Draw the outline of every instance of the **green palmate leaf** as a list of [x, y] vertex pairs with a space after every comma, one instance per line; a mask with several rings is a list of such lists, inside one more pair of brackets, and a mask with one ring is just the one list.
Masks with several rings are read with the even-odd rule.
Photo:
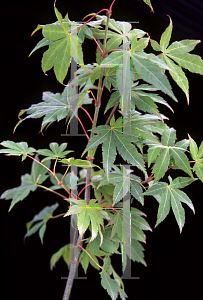
[[53, 270], [53, 269], [58, 261], [59, 261], [59, 260], [62, 256], [64, 260], [69, 266], [70, 262], [71, 254], [71, 249], [72, 245], [71, 244], [67, 244], [69, 245], [66, 245], [62, 247], [56, 252], [53, 254], [50, 260], [50, 269]]
[[99, 250], [100, 242], [99, 238], [95, 238], [90, 244], [89, 246], [89, 250], [92, 255], [96, 255], [97, 254]]
[[129, 184], [129, 178], [124, 176], [123, 175], [123, 180], [116, 184], [116, 186], [114, 190], [113, 199], [113, 206], [122, 199], [123, 199], [123, 198], [127, 193], [129, 189], [130, 185]]
[[132, 238], [130, 247], [126, 247], [126, 251], [129, 258], [135, 262], [136, 261], [141, 263], [145, 266], [147, 266], [147, 265], [144, 259], [144, 249], [142, 245], [137, 240], [133, 239]]
[[104, 85], [110, 92], [111, 85], [112, 85], [118, 89], [117, 86], [116, 79], [116, 75], [117, 67], [110, 67], [107, 69], [106, 67], [104, 70], [104, 76], [105, 76], [104, 81]]
[[[51, 41], [49, 45], [49, 49], [43, 54], [42, 61], [42, 69], [45, 73], [53, 67], [54, 67], [54, 71], [57, 79], [60, 83], [63, 83], [68, 71], [70, 64], [70, 59], [71, 55], [76, 62], [78, 57], [78, 64], [84, 64], [83, 59], [82, 47], [81, 46], [82, 40], [78, 37], [74, 35], [71, 35], [67, 32], [71, 25], [67, 16], [66, 21], [67, 22], [63, 22], [61, 15], [55, 7], [55, 12], [60, 24], [49, 24], [44, 26], [42, 32], [45, 39]], [[40, 44], [35, 47], [31, 53], [43, 45]], [[47, 46], [49, 41], [44, 41]]]
[[142, 38], [137, 41], [136, 39], [132, 39], [131, 47], [131, 51], [134, 52], [139, 52], [146, 48], [149, 42], [149, 38]]
[[121, 96], [122, 96], [122, 110], [124, 117], [127, 117], [129, 115], [130, 103], [130, 98], [131, 86], [133, 83], [134, 72], [130, 66], [130, 57], [127, 52], [128, 51], [123, 51], [123, 56], [122, 67], [121, 65], [117, 68], [116, 73], [116, 83]]
[[176, 132], [174, 128], [169, 128], [171, 129], [166, 129], [163, 133], [161, 140], [162, 144], [166, 146], [173, 146], [175, 142], [176, 138]]
[[164, 60], [160, 58], [152, 53], [149, 54], [144, 52], [140, 52], [142, 53], [139, 53], [139, 56], [143, 58], [149, 59], [152, 62], [158, 65], [161, 69], [170, 70], [171, 70], [169, 66], [163, 61]]
[[59, 24], [49, 24], [44, 26], [42, 32], [44, 37], [50, 40], [55, 41], [63, 38], [67, 36], [68, 36], [68, 32], [65, 32], [63, 27]]
[[100, 66], [103, 67], [107, 67], [107, 68], [109, 67], [122, 65], [122, 63], [123, 51], [114, 51], [108, 55], [102, 62]]
[[105, 170], [107, 175], [107, 179], [109, 179], [109, 173], [114, 162], [116, 157], [116, 152], [115, 141], [113, 136], [113, 132], [112, 129], [109, 133], [108, 139], [105, 140], [102, 145], [103, 165], [103, 166]]
[[150, 167], [151, 163], [155, 160], [161, 150], [162, 149], [158, 146], [152, 146], [154, 147], [149, 147], [148, 152], [148, 167]]
[[[80, 102], [80, 98], [82, 94], [76, 95], [76, 91], [68, 85], [64, 90], [62, 94], [56, 93], [56, 94], [49, 92], [44, 92], [42, 99], [44, 101], [37, 104], [33, 104], [30, 108], [23, 110], [21, 115], [26, 112], [28, 115], [23, 120], [30, 118], [39, 118], [44, 117], [42, 123], [41, 128], [55, 121], [59, 121], [65, 118], [68, 118], [79, 108], [78, 103]], [[85, 93], [85, 95], [83, 95], [82, 104], [88, 104], [92, 102], [92, 99], [90, 99], [88, 94]], [[16, 129], [18, 125], [23, 121], [21, 119], [14, 128]]]
[[136, 149], [134, 145], [129, 142], [126, 138], [121, 135], [116, 135], [116, 146], [119, 153], [125, 161], [126, 161], [134, 166], [135, 166], [144, 172], [145, 172], [145, 167], [144, 162], [142, 156]]
[[155, 226], [155, 227], [163, 221], [169, 213], [170, 209], [170, 194], [168, 189], [166, 189], [166, 192], [162, 194], [160, 201], [158, 210], [157, 219]]
[[63, 81], [66, 76], [70, 63], [70, 43], [69, 39], [64, 39], [59, 48], [56, 57], [55, 55], [54, 66], [54, 72], [58, 81], [61, 83], [63, 83]]
[[118, 282], [117, 284], [116, 280], [111, 279], [111, 278], [107, 272], [106, 272], [103, 268], [101, 273], [100, 271], [101, 279], [101, 284], [106, 291], [107, 289], [107, 292], [111, 298], [112, 300], [116, 300], [118, 295]]
[[172, 71], [169, 70], [169, 72], [174, 81], [176, 82], [178, 86], [182, 89], [185, 94], [187, 99], [187, 103], [189, 103], [189, 85], [188, 80], [186, 76], [181, 67], [174, 63], [171, 59], [166, 56], [164, 58], [166, 62]]
[[144, 205], [144, 198], [141, 196], [139, 195], [142, 193], [142, 189], [140, 185], [137, 181], [131, 180], [130, 183], [130, 189], [131, 195], [143, 205]]
[[41, 47], [48, 46], [52, 43], [54, 42], [48, 39], [44, 38], [41, 40], [40, 40], [30, 53], [28, 57], [30, 57], [32, 54], [33, 53], [37, 50], [41, 48]]
[[170, 186], [174, 188], [179, 189], [183, 188], [188, 185], [192, 183], [194, 180], [189, 177], [178, 177], [174, 179]]
[[188, 206], [193, 212], [195, 215], [195, 210], [193, 205], [189, 197], [182, 191], [177, 188], [176, 189], [176, 185], [173, 185], [174, 180], [170, 186], [170, 190], [171, 198], [173, 194], [173, 198], [188, 205]]
[[131, 38], [129, 39], [132, 40], [134, 38], [138, 39], [136, 38], [141, 38], [147, 33], [145, 31], [135, 28], [136, 29], [131, 30], [129, 35], [127, 35]]
[[47, 156], [44, 160], [43, 158], [43, 162], [47, 160], [60, 158], [64, 158], [65, 156], [74, 151], [67, 151], [69, 150], [64, 151], [67, 146], [67, 143], [62, 143], [59, 147], [58, 143], [50, 143], [49, 145], [51, 150], [47, 149], [40, 149], [37, 151], [39, 155]]
[[1, 149], [0, 152], [1, 153], [3, 153], [9, 156], [21, 156], [22, 154], [22, 162], [27, 156], [27, 154], [32, 155], [37, 151], [34, 148], [30, 147], [27, 146], [29, 145], [25, 142], [16, 143], [12, 141], [8, 141], [8, 140], [0, 143], [2, 146], [6, 147], [5, 149]]
[[190, 144], [190, 152], [192, 157], [195, 161], [195, 163], [193, 167], [193, 170], [201, 181], [203, 182], [203, 158], [202, 160], [203, 154], [203, 141], [201, 144], [199, 148], [199, 151], [196, 143], [189, 135], [188, 133]]
[[[39, 235], [42, 245], [43, 243], [43, 239], [46, 228], [46, 224], [48, 220], [52, 217], [53, 213], [56, 209], [58, 206], [57, 202], [55, 205], [45, 207], [45, 208], [36, 215], [35, 215], [33, 219], [26, 224], [27, 230], [27, 232], [25, 236], [24, 235], [24, 239], [29, 236], [30, 236], [39, 230]], [[32, 224], [36, 222], [39, 222], [34, 225]]]
[[199, 148], [198, 155], [198, 159], [202, 158], [203, 156], [203, 142], [202, 142]]
[[157, 159], [153, 167], [154, 179], [156, 181], [157, 181], [162, 178], [165, 174], [168, 168], [169, 162], [169, 149], [167, 148], [163, 150], [161, 154]]
[[160, 114], [158, 110], [157, 106], [151, 98], [145, 93], [139, 91], [138, 93], [134, 91], [131, 94], [131, 101], [134, 102], [136, 107], [140, 110], [154, 114], [160, 116]]
[[163, 33], [160, 40], [160, 47], [162, 51], [162, 52], [166, 52], [165, 51], [169, 44], [171, 38], [172, 28], [173, 27], [172, 22], [170, 17], [169, 16], [170, 22], [170, 24], [169, 25]]
[[18, 187], [11, 189], [7, 190], [1, 195], [1, 199], [7, 199], [5, 200], [12, 199], [13, 199], [9, 208], [9, 212], [13, 207], [14, 205], [20, 201], [21, 201], [27, 197], [31, 191], [35, 191], [37, 188], [37, 187], [33, 182], [30, 175], [28, 174], [24, 174], [26, 175], [21, 176], [21, 185]]
[[[90, 248], [87, 244], [86, 251], [90, 254], [88, 255], [84, 250], [83, 253], [81, 253], [79, 260], [80, 261], [85, 272], [85, 274], [86, 274], [88, 266], [89, 266], [89, 262], [95, 269], [100, 270], [99, 266], [99, 262], [96, 256], [91, 253], [89, 249]], [[95, 260], [98, 265], [94, 264], [96, 263], [94, 262]], [[89, 255], [91, 255], [91, 259], [90, 256]], [[94, 261], [93, 261], [92, 259], [94, 259]]]
[[[122, 33], [120, 29], [120, 24], [118, 24], [122, 22], [117, 22], [113, 19], [111, 19], [113, 18], [109, 19], [109, 28], [115, 31], [120, 34], [122, 34]], [[107, 20], [107, 16], [105, 15], [98, 15], [96, 16], [97, 20], [102, 20], [102, 23], [100, 24], [106, 25]], [[115, 33], [114, 34], [115, 36]]]
[[171, 205], [173, 211], [180, 230], [181, 233], [185, 220], [185, 215], [184, 210], [181, 203], [182, 202], [188, 205], [191, 210], [195, 213], [194, 207], [191, 201], [187, 195], [183, 192], [178, 189], [186, 186], [191, 183], [191, 178], [179, 177], [174, 180], [170, 178], [170, 186], [165, 183], [161, 182], [153, 184], [147, 191], [142, 194], [145, 195], [152, 195], [156, 198], [159, 203], [159, 207], [158, 212], [156, 226], [165, 219], [169, 212]]
[[175, 148], [171, 148], [171, 152], [173, 157], [175, 160], [175, 164], [182, 170], [188, 174], [193, 178], [193, 174], [192, 174], [188, 159], [186, 155], [182, 152], [182, 150]]
[[154, 86], [162, 91], [166, 94], [170, 96], [176, 101], [178, 101], [177, 100], [173, 93], [169, 82], [166, 76], [161, 70], [159, 66], [155, 63], [145, 58], [143, 58], [143, 56], [142, 52], [136, 52], [131, 54], [133, 64], [137, 72], [143, 80], [154, 85]]
[[[50, 176], [45, 174], [49, 171], [48, 170], [47, 168], [50, 168], [51, 162], [49, 161], [44, 162], [43, 165], [38, 163], [35, 161], [33, 161], [31, 171], [31, 178], [33, 182], [33, 183], [37, 184], [41, 184]], [[37, 154], [35, 158], [38, 162], [38, 159]]]
[[90, 222], [90, 218], [88, 210], [82, 210], [78, 216], [78, 229], [79, 231], [81, 236], [82, 236], [89, 226]]
[[193, 160], [197, 160], [198, 156], [198, 148], [196, 142], [191, 138], [189, 134], [188, 135], [190, 143], [190, 152], [193, 159]]
[[122, 42], [123, 39], [122, 38], [120, 35], [116, 34], [116, 36], [111, 38], [107, 41], [106, 47], [106, 51], [113, 50], [111, 49], [116, 49]]
[[184, 53], [192, 51], [196, 46], [197, 44], [201, 42], [201, 40], [187, 40], [187, 39], [185, 40], [177, 41], [172, 43], [166, 50], [166, 54], [174, 53], [176, 52], [180, 52]]
[[171, 191], [171, 205], [177, 222], [179, 227], [180, 231], [181, 232], [185, 222], [185, 213], [183, 208], [180, 202], [180, 201], [175, 198], [173, 193]]
[[187, 149], [189, 145], [189, 140], [188, 139], [184, 139], [184, 140], [178, 142], [174, 145], [177, 147], [187, 150]]
[[175, 52], [167, 54], [167, 55], [177, 63], [184, 68], [189, 70], [190, 72], [197, 73], [203, 75], [203, 61], [200, 56], [192, 54], [186, 53], [176, 52], [174, 53]]
[[152, 48], [156, 51], [161, 51], [161, 48], [157, 41], [150, 39], [150, 41]]
[[113, 225], [110, 238], [112, 239], [115, 235], [116, 233], [121, 241], [122, 239], [122, 221], [123, 223], [122, 215], [122, 211], [120, 210], [117, 214], [113, 214], [108, 224], [108, 226]]
[[132, 222], [135, 226], [139, 227], [142, 231], [143, 230], [149, 231], [148, 230], [152, 231], [152, 230], [147, 221], [142, 217], [140, 216], [142, 215], [147, 216], [144, 213], [138, 210], [133, 207], [131, 207], [131, 213], [132, 219], [131, 224]]
[[[31, 191], [35, 191], [37, 189], [37, 185], [35, 184], [42, 184], [48, 177], [48, 175], [46, 175], [47, 171], [47, 169], [41, 165], [40, 165], [35, 161], [33, 161], [31, 170], [31, 174], [26, 174], [21, 177], [21, 185], [18, 187], [7, 190], [1, 195], [1, 199], [12, 199], [11, 206], [10, 204], [9, 211], [13, 208], [14, 205], [20, 201], [21, 201], [27, 197]], [[50, 167], [50, 162], [46, 162], [44, 165], [48, 168]]]
[[106, 252], [109, 253], [115, 253], [119, 254], [121, 253], [117, 250], [119, 247], [119, 243], [118, 239], [111, 238], [110, 240], [111, 233], [111, 229], [109, 230], [110, 229], [105, 229], [103, 242], [101, 246], [101, 249]]
[[72, 157], [68, 159], [64, 159], [60, 160], [61, 163], [68, 164], [70, 166], [75, 165], [75, 166], [83, 168], [96, 167], [100, 168], [100, 167], [96, 165], [91, 163], [90, 161], [86, 160], [78, 159], [74, 159], [74, 157]]
[[[110, 131], [110, 127], [106, 125], [101, 125], [103, 126], [99, 126], [97, 127], [97, 131], [96, 133], [100, 133], [99, 135], [95, 136], [92, 137], [89, 142], [87, 146], [84, 151], [83, 150], [82, 156], [88, 151], [93, 148], [104, 142], [104, 141], [109, 135]], [[93, 131], [95, 132], [95, 130]]]
[[[61, 14], [58, 10], [55, 5], [56, 1], [57, 0], [55, 0], [54, 4], [54, 8], [55, 14], [57, 18], [60, 23], [60, 24], [63, 28], [65, 33], [67, 33], [67, 29], [65, 25], [67, 25], [63, 23], [63, 19]], [[69, 20], [68, 15], [67, 13], [65, 20], [66, 18], [66, 22], [70, 21]]]
[[146, 192], [142, 193], [142, 195], [153, 195], [151, 196], [161, 195], [165, 192], [166, 188], [168, 185], [167, 183], [163, 182], [158, 182], [156, 183], [155, 183], [151, 186], [150, 187]]
[[193, 170], [201, 181], [203, 182], [203, 161], [197, 161], [194, 166], [193, 169]]

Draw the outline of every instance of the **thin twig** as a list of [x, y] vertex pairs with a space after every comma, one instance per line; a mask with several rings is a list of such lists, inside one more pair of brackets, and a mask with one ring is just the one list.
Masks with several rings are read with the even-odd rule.
[[107, 125], [111, 122], [110, 121], [114, 114], [119, 104], [119, 102], [115, 104], [105, 124], [106, 125]]

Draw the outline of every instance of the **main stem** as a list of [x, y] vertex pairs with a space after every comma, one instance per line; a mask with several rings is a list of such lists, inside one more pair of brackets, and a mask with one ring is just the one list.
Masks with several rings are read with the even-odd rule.
[[[78, 246], [76, 245], [84, 238], [79, 236], [77, 240], [77, 244], [76, 243], [76, 236], [78, 232], [77, 227], [75, 227], [73, 242], [72, 253], [72, 257], [70, 263], [69, 275], [67, 281], [63, 297], [63, 300], [69, 300], [76, 272], [78, 265], [78, 261], [81, 250]], [[101, 73], [99, 79], [98, 85], [97, 102], [98, 106], [95, 106], [95, 110], [92, 128], [96, 127], [97, 123], [100, 105], [100, 101], [102, 86], [103, 74], [103, 70], [102, 68]], [[91, 176], [92, 168], [87, 168], [86, 182], [85, 199], [85, 200], [88, 205], [90, 201], [91, 187], [90, 183], [91, 181]], [[110, 15], [111, 17], [111, 12], [107, 12], [107, 21], [105, 29], [105, 36], [103, 44], [103, 52], [104, 54], [106, 49], [107, 35], [108, 30]], [[87, 158], [92, 164], [94, 159], [93, 156], [96, 150], [96, 148], [88, 151], [88, 156]], [[91, 134], [90, 139], [94, 134], [92, 131]]]
[[[95, 108], [94, 118], [93, 120], [92, 129], [96, 127], [97, 122], [99, 113], [100, 105], [100, 100], [102, 88], [103, 73], [104, 69], [102, 67], [101, 72], [99, 78], [98, 86], [97, 101], [97, 105]], [[105, 53], [106, 49], [107, 36], [109, 24], [109, 20], [111, 15], [111, 12], [108, 12], [107, 15], [107, 20], [105, 30], [105, 35], [103, 45], [103, 54]], [[88, 151], [88, 157], [93, 157], [96, 151], [97, 147], [95, 147], [95, 148]], [[95, 133], [91, 132], [90, 138], [92, 138], [94, 134]], [[103, 56], [101, 61], [101, 63], [104, 58]]]

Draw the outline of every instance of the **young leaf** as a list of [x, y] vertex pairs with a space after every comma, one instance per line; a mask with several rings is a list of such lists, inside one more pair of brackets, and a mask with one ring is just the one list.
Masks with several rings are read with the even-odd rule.
[[54, 159], [63, 158], [68, 154], [74, 151], [64, 151], [67, 146], [67, 143], [62, 143], [59, 147], [58, 143], [50, 143], [49, 145], [51, 150], [47, 149], [41, 149], [37, 150], [38, 154], [45, 156], [47, 156], [44, 160], [43, 158], [43, 162], [47, 160]]
[[2, 149], [1, 148], [0, 153], [4, 153], [9, 156], [21, 156], [22, 154], [22, 162], [27, 157], [27, 153], [28, 154], [32, 156], [36, 151], [34, 148], [30, 147], [27, 146], [29, 145], [25, 142], [16, 143], [12, 141], [4, 141], [0, 143], [3, 146], [7, 148], [8, 149]]

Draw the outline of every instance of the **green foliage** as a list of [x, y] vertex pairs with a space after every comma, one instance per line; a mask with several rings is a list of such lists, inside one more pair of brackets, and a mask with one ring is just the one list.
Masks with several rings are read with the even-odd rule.
[[[31, 51], [30, 55], [40, 48], [47, 47], [42, 57], [42, 69], [45, 74], [53, 68], [57, 80], [63, 85], [72, 63], [78, 63], [78, 68], [61, 93], [44, 92], [41, 102], [19, 112], [19, 119], [26, 112], [26, 116], [17, 123], [15, 130], [22, 121], [31, 118], [42, 118], [41, 131], [54, 122], [65, 119], [67, 128], [74, 116], [78, 118], [78, 109], [84, 109], [93, 124], [89, 129], [81, 123], [88, 140], [85, 149], [81, 149], [81, 157], [67, 157], [73, 150], [66, 150], [67, 142], [59, 145], [55, 142], [49, 144], [49, 149], [36, 149], [29, 147], [26, 142], [2, 141], [0, 153], [15, 156], [22, 156], [22, 160], [28, 157], [33, 160], [30, 174], [26, 174], [21, 177], [21, 185], [6, 191], [1, 195], [1, 199], [12, 200], [9, 210], [17, 203], [25, 198], [39, 187], [58, 196], [67, 203], [67, 209], [62, 214], [52, 216], [60, 203], [45, 207], [26, 224], [27, 230], [25, 238], [39, 231], [39, 236], [42, 243], [48, 220], [59, 217], [71, 217], [71, 225], [79, 235], [78, 243], [65, 245], [52, 255], [50, 262], [51, 271], [61, 257], [69, 267], [76, 262], [72, 260], [79, 247], [82, 251], [76, 261], [80, 263], [86, 274], [90, 265], [100, 271], [101, 284], [112, 299], [127, 299], [122, 280], [112, 267], [111, 255], [119, 255], [124, 271], [127, 264], [127, 257], [146, 266], [143, 243], [146, 243], [145, 231], [152, 231], [145, 214], [136, 208], [138, 202], [144, 206], [145, 196], [153, 196], [159, 204], [155, 228], [168, 216], [171, 207], [181, 233], [185, 222], [185, 212], [182, 203], [186, 204], [195, 213], [193, 203], [182, 189], [200, 178], [203, 183], [203, 141], [199, 148], [188, 133], [188, 139], [177, 141], [176, 130], [167, 125], [167, 118], [159, 110], [159, 103], [174, 111], [165, 99], [164, 95], [170, 96], [174, 101], [178, 101], [172, 90], [168, 74], [183, 91], [189, 105], [189, 83], [183, 69], [203, 75], [203, 60], [198, 56], [190, 53], [200, 41], [196, 40], [183, 40], [170, 43], [172, 32], [172, 19], [161, 36], [159, 43], [151, 38], [144, 30], [133, 28], [129, 22], [116, 21], [111, 17], [113, 1], [106, 15], [90, 14], [86, 23], [70, 21], [68, 14], [63, 18], [54, 3], [54, 9], [57, 21], [51, 24], [38, 25], [32, 34], [41, 30], [43, 37]], [[86, 38], [91, 40], [96, 53], [95, 61], [84, 65], [84, 55], [82, 46]], [[107, 121], [98, 126], [98, 117], [101, 105], [106, 115], [112, 109]], [[93, 164], [98, 148], [102, 156], [102, 165]], [[82, 107], [86, 104], [94, 108], [94, 116], [93, 121], [88, 111]], [[103, 89], [111, 93], [107, 101], [102, 98]], [[79, 175], [73, 175], [71, 171], [72, 166], [80, 168]], [[58, 164], [67, 165], [64, 173], [58, 172]], [[118, 156], [128, 167], [116, 164]], [[148, 6], [153, 10], [150, 0], [143, 0]], [[149, 50], [150, 44], [154, 51], [160, 52], [158, 56]], [[177, 175], [180, 171], [186, 173], [187, 177]], [[78, 194], [74, 194], [77, 189], [76, 184], [80, 190]], [[86, 160], [81, 158], [87, 152]], [[126, 211], [126, 203], [130, 205]], [[122, 201], [126, 196], [128, 201]], [[169, 182], [165, 180], [167, 175]]]
[[[25, 238], [30, 236], [39, 230], [39, 235], [42, 245], [43, 243], [43, 239], [46, 228], [47, 221], [51, 218], [53, 213], [58, 206], [57, 202], [55, 205], [49, 206], [46, 207], [42, 210], [36, 215], [35, 215], [33, 219], [26, 224], [27, 232], [24, 238], [25, 240]], [[33, 225], [36, 221], [37, 223]]]

